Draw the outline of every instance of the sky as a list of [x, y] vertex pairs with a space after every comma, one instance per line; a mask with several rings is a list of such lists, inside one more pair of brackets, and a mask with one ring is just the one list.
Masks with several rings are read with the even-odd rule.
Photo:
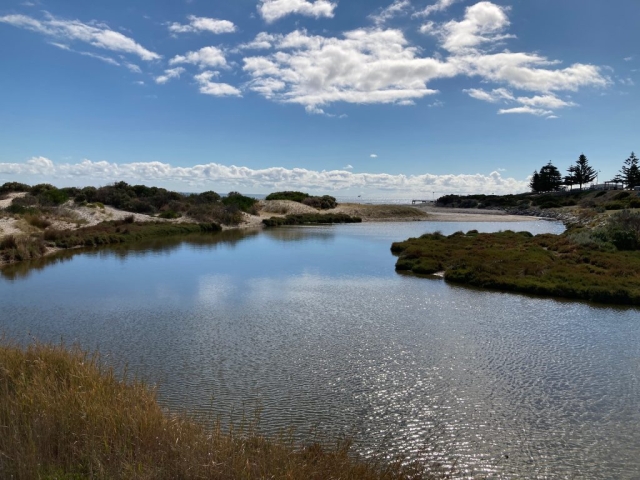
[[204, 191], [260, 193], [291, 189], [332, 195], [395, 198], [426, 198], [453, 193], [517, 193], [527, 190], [529, 175], [550, 161], [563, 172], [584, 153], [603, 181], [614, 177], [632, 150], [640, 151], [640, 45], [637, 22], [640, 15], [639, 0], [236, 0], [114, 0], [99, 2], [80, 0], [2, 0], [0, 14], [0, 182], [51, 183], [58, 186], [103, 185], [121, 180], [190, 192]]

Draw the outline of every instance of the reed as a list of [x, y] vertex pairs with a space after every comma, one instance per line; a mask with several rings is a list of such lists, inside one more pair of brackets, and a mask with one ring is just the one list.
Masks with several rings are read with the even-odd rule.
[[207, 428], [185, 415], [172, 414], [157, 404], [155, 391], [140, 381], [119, 378], [112, 369], [102, 365], [98, 355], [90, 354], [78, 348], [38, 344], [22, 348], [5, 341], [0, 346], [0, 478], [27, 479], [265, 479], [405, 479], [434, 478], [417, 465], [403, 466], [400, 461], [389, 463], [358, 460], [350, 452], [348, 441], [329, 448], [318, 444], [300, 446], [285, 438], [269, 439], [259, 435], [253, 429], [223, 428], [218, 421], [212, 428]]

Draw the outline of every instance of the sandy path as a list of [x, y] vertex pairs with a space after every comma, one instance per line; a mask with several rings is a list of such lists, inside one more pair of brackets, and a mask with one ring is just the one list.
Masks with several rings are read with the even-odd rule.
[[430, 205], [422, 205], [414, 207], [429, 214], [429, 221], [454, 222], [515, 222], [538, 221], [541, 218], [530, 216], [510, 215], [498, 210], [490, 210], [468, 209], [435, 207]]

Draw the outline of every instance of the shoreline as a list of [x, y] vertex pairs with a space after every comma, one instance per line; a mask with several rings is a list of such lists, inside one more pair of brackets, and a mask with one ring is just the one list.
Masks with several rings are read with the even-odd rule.
[[[538, 221], [539, 217], [512, 215], [497, 210], [485, 211], [474, 209], [455, 209], [421, 205], [401, 205], [385, 204], [377, 205], [348, 203], [338, 205], [335, 209], [319, 210], [291, 201], [261, 201], [258, 215], [243, 214], [243, 221], [236, 225], [220, 225], [222, 231], [261, 229], [265, 228], [262, 220], [274, 217], [283, 217], [287, 215], [308, 213], [321, 214], [343, 214], [362, 218], [362, 223], [437, 222], [515, 222]], [[67, 233], [112, 222], [123, 222], [126, 217], [133, 217], [134, 223], [140, 226], [165, 225], [169, 227], [194, 227], [200, 223], [185, 217], [172, 220], [160, 219], [153, 216], [128, 212], [106, 205], [100, 208], [89, 208], [68, 203], [61, 207], [60, 214], [68, 218], [52, 220], [54, 230]], [[19, 240], [30, 239], [34, 241], [46, 231], [28, 225], [24, 218], [19, 216], [0, 217], [0, 242], [11, 236]], [[63, 251], [81, 250], [92, 246], [91, 244], [62, 247], [45, 242], [37, 255], [17, 260], [0, 259], [0, 268], [27, 260], [51, 256]], [[21, 195], [15, 194], [3, 201], [4, 206], [10, 205], [13, 199]], [[177, 231], [171, 235], [184, 235]], [[116, 241], [106, 243], [121, 243]]]

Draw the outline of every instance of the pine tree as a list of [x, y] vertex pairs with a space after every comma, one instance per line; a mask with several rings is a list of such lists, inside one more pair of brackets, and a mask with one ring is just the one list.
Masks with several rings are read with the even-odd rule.
[[559, 170], [550, 162], [541, 168], [539, 173], [540, 181], [541, 191], [555, 191], [559, 190], [562, 184], [563, 180], [562, 176]]
[[563, 185], [568, 186], [572, 187], [574, 185], [578, 183], [576, 176], [576, 167], [572, 165], [567, 169], [568, 175], [564, 176], [564, 180]]
[[573, 176], [574, 184], [579, 184], [581, 191], [583, 185], [591, 182], [597, 177], [597, 173], [595, 169], [588, 164], [587, 157], [583, 154], [581, 154], [575, 165], [569, 168], [569, 170], [573, 169]]
[[638, 165], [638, 159], [633, 151], [629, 158], [625, 160], [625, 161], [619, 175], [616, 178], [620, 177], [627, 188], [632, 189], [636, 186], [640, 185], [640, 169]]
[[538, 193], [541, 191], [540, 176], [537, 170], [533, 172], [533, 174], [529, 185], [533, 193]]

